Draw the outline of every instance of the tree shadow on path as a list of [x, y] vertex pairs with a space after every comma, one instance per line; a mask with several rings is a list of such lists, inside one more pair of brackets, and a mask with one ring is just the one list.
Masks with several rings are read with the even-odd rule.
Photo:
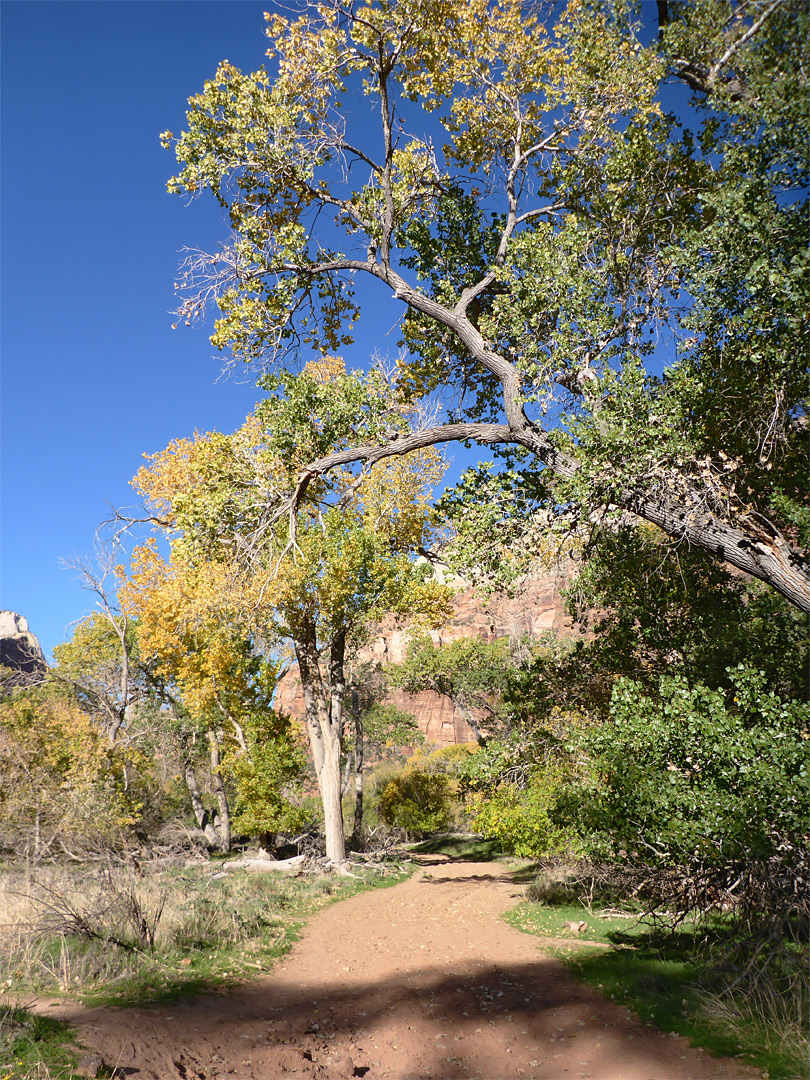
[[[412, 1078], [418, 1080], [524, 1077], [553, 1080], [569, 1076], [598, 1078], [639, 1077], [667, 1079], [730, 1076], [707, 1057], [685, 1049], [574, 980], [557, 962], [543, 958], [517, 965], [471, 964], [450, 972], [437, 965], [391, 973], [391, 977], [339, 985], [327, 980], [294, 986], [266, 979], [240, 987], [228, 995], [210, 995], [168, 1007], [132, 1010], [98, 1010], [95, 1016], [63, 1014], [63, 1019], [88, 1027], [96, 1047], [109, 1059], [114, 1028], [126, 1022], [156, 1052], [132, 1063], [121, 1056], [118, 1074], [149, 1080], [208, 1080], [228, 1076], [230, 1080], [349, 1076]], [[741, 1067], [738, 1077], [752, 1075]]]

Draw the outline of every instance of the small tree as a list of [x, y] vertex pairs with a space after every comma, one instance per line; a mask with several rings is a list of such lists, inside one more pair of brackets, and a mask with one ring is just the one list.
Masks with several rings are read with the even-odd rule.
[[8, 831], [4, 840], [16, 850], [27, 852], [37, 861], [58, 845], [70, 854], [75, 846], [84, 851], [116, 844], [138, 822], [142, 808], [134, 794], [125, 790], [122, 762], [93, 721], [69, 695], [49, 687], [27, 690], [0, 704], [0, 809]]
[[509, 641], [504, 638], [489, 642], [474, 638], [465, 638], [437, 646], [428, 635], [416, 635], [409, 640], [402, 664], [391, 666], [390, 676], [394, 684], [410, 694], [428, 690], [448, 697], [460, 712], [481, 744], [496, 726], [500, 714], [501, 696], [514, 663], [509, 651]]
[[380, 794], [378, 801], [380, 817], [389, 826], [400, 828], [409, 833], [419, 835], [438, 831], [446, 827], [451, 818], [451, 782], [449, 777], [442, 773], [431, 773], [414, 766], [409, 766], [389, 780]]
[[144, 669], [139, 661], [136, 636], [127, 614], [118, 608], [116, 592], [120, 577], [118, 535], [108, 542], [96, 542], [95, 561], [79, 559], [65, 561], [65, 566], [75, 572], [83, 589], [96, 597], [96, 610], [77, 622], [69, 641], [57, 646], [54, 651], [56, 666], [50, 673], [52, 678], [71, 689], [83, 706], [106, 731], [112, 747], [138, 708], [150, 695]]
[[[132, 577], [121, 589], [122, 602], [129, 611], [138, 613], [137, 633], [142, 653], [153, 663], [152, 679], [172, 711], [163, 720], [174, 731], [195, 816], [210, 843], [225, 851], [230, 850], [231, 816], [225, 777], [232, 776], [236, 783], [241, 827], [264, 833], [280, 830], [297, 821], [300, 815], [287, 796], [300, 775], [303, 762], [289, 718], [274, 711], [271, 704], [278, 668], [258, 653], [233, 598], [222, 592], [222, 583], [204, 567], [199, 571], [178, 559], [167, 565], [152, 545], [145, 545], [135, 552]], [[201, 746], [206, 748], [218, 811], [216, 826], [204, 806], [195, 769]]]
[[94, 717], [113, 746], [122, 734], [127, 735], [126, 724], [139, 700], [145, 696], [142, 675], [137, 668], [137, 644], [134, 628], [125, 617], [106, 612], [87, 615], [74, 628], [70, 640], [56, 646], [54, 650], [55, 665], [49, 673], [51, 680], [70, 688], [84, 708]]
[[305, 762], [303, 750], [299, 743], [291, 739], [278, 739], [276, 720], [264, 712], [245, 718], [244, 729], [246, 749], [228, 753], [224, 765], [225, 772], [232, 777], [236, 787], [234, 826], [239, 831], [262, 838], [269, 844], [274, 833], [296, 833], [305, 823], [305, 813], [289, 796], [297, 790]]
[[[340, 360], [330, 358], [308, 365], [301, 375], [271, 384], [276, 392], [233, 436], [215, 434], [171, 443], [134, 480], [171, 540], [171, 562], [163, 563], [152, 548], [137, 552], [133, 591], [128, 594], [134, 611], [149, 607], [150, 580], [146, 565], [189, 597], [182, 608], [191, 635], [200, 624], [221, 627], [224, 617], [243, 627], [266, 649], [288, 644], [298, 663], [304, 696], [307, 730], [323, 803], [328, 857], [337, 865], [345, 860], [340, 768], [344, 725], [347, 650], [364, 636], [368, 626], [390, 612], [437, 621], [447, 613], [449, 590], [430, 579], [426, 568], [415, 563], [413, 553], [427, 542], [430, 531], [429, 494], [445, 467], [431, 448], [404, 461], [387, 462], [356, 475], [337, 471], [323, 478], [301, 468], [314, 451], [343, 444], [349, 436], [405, 422], [401, 405], [380, 369], [364, 376], [347, 374]], [[296, 481], [305, 492], [298, 516], [278, 517], [277, 506], [285, 487]]]
[[444, 829], [456, 819], [460, 808], [458, 780], [475, 748], [468, 744], [459, 744], [425, 751], [419, 750], [388, 778], [383, 774], [378, 802], [379, 814], [383, 821], [392, 826], [404, 829], [410, 833], [419, 835]]

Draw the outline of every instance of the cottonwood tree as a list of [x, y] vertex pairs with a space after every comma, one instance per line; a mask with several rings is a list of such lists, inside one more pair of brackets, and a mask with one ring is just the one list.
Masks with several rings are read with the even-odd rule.
[[60, 644], [54, 648], [55, 666], [50, 673], [51, 680], [71, 687], [82, 705], [96, 720], [105, 732], [111, 746], [115, 745], [133, 705], [139, 696], [133, 654], [136, 648], [133, 632], [123, 617], [108, 619], [105, 614], [95, 613], [84, 618], [76, 625], [69, 641]]
[[[448, 440], [506, 448], [504, 467], [470, 479], [457, 504], [456, 524], [472, 548], [492, 542], [492, 521], [513, 535], [517, 505], [531, 549], [538, 507], [580, 507], [586, 517], [627, 511], [767, 582], [804, 611], [810, 610], [810, 577], [801, 539], [808, 522], [804, 462], [808, 287], [806, 178], [808, 9], [804, 0], [717, 0], [659, 4], [660, 26], [642, 26], [628, 0], [578, 0], [540, 7], [515, 0], [381, 0], [364, 5], [324, 1], [293, 17], [267, 15], [268, 65], [245, 75], [226, 60], [189, 104], [186, 129], [177, 139], [165, 132], [181, 166], [168, 188], [186, 197], [209, 191], [227, 211], [232, 233], [216, 253], [192, 252], [181, 280], [180, 319], [192, 323], [213, 302], [219, 310], [212, 341], [235, 361], [282, 367], [304, 348], [334, 350], [351, 342], [361, 303], [389, 303], [406, 347], [399, 387], [416, 401], [439, 393], [450, 411], [446, 421], [358, 440], [304, 462], [290, 492], [278, 494], [279, 517], [300, 506], [310, 484], [349, 462], [373, 463]], [[675, 81], [694, 90], [700, 111], [662, 93]], [[672, 362], [663, 376], [650, 373], [656, 347]]]
[[275, 512], [280, 492], [287, 491], [312, 453], [343, 444], [357, 432], [405, 425], [405, 419], [381, 371], [366, 377], [348, 375], [339, 359], [326, 358], [272, 386], [278, 393], [261, 403], [243, 427], [231, 436], [215, 433], [175, 442], [151, 459], [134, 481], [170, 542], [172, 556], [166, 565], [153, 547], [135, 552], [134, 591], [126, 599], [141, 616], [152, 607], [153, 582], [170, 582], [188, 594], [181, 607], [186, 637], [177, 640], [172, 627], [170, 591], [163, 592], [166, 619], [156, 611], [154, 633], [160, 634], [164, 625], [182, 659], [187, 639], [201, 622], [210, 627], [236, 620], [268, 652], [288, 644], [298, 664], [304, 696], [307, 731], [323, 804], [328, 858], [337, 865], [345, 861], [340, 772], [346, 687], [346, 659], [370, 626], [389, 613], [420, 617], [432, 624], [448, 615], [450, 590], [430, 578], [427, 567], [412, 556], [431, 536], [431, 490], [445, 466], [433, 448], [382, 464], [358, 477], [338, 469], [310, 484], [296, 515], [279, 518]]
[[[197, 823], [211, 845], [228, 852], [231, 844], [231, 809], [225, 779], [229, 775], [235, 779], [240, 826], [251, 832], [271, 833], [300, 824], [300, 813], [288, 796], [301, 775], [303, 758], [288, 717], [273, 710], [271, 703], [279, 668], [260, 654], [221, 566], [197, 565], [179, 553], [167, 563], [151, 542], [135, 549], [131, 576], [120, 589], [124, 609], [137, 616], [136, 631], [141, 653], [150, 661], [152, 682], [169, 709], [162, 718], [178, 744], [186, 784]], [[174, 499], [182, 500], [182, 482], [176, 473], [183, 454], [175, 444], [161, 461], [163, 487], [175, 484]], [[212, 817], [206, 808], [196, 768], [203, 753], [207, 758], [218, 812]]]

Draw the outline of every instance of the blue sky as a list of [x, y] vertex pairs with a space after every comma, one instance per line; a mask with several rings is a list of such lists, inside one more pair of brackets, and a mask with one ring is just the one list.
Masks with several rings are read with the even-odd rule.
[[[0, 7], [2, 39], [2, 373], [0, 605], [24, 615], [47, 653], [69, 633], [69, 625], [92, 608], [92, 599], [59, 560], [92, 556], [94, 530], [114, 506], [136, 505], [128, 482], [142, 463], [142, 453], [160, 451], [172, 438], [210, 429], [234, 430], [253, 406], [257, 393], [252, 383], [218, 379], [220, 369], [204, 328], [172, 330], [173, 285], [182, 246], [211, 246], [225, 234], [222, 214], [209, 198], [187, 205], [164, 190], [175, 160], [158, 143], [161, 130], [182, 130], [186, 101], [224, 58], [247, 70], [263, 62], [265, 0], [149, 2], [4, 0]], [[347, 363], [361, 367], [374, 345], [395, 351], [396, 335], [384, 336], [390, 325], [377, 324]]]
[[[175, 159], [160, 147], [159, 132], [183, 129], [186, 103], [225, 57], [242, 69], [254, 70], [264, 59], [263, 14], [270, 0], [44, 0], [1, 0], [0, 5], [2, 144], [0, 191], [2, 220], [0, 498], [0, 606], [24, 615], [48, 654], [94, 603], [61, 560], [92, 558], [95, 529], [117, 507], [138, 508], [129, 481], [142, 463], [142, 455], [160, 450], [173, 438], [211, 429], [230, 431], [239, 426], [258, 396], [251, 381], [223, 380], [204, 327], [172, 330], [173, 285], [184, 245], [211, 248], [228, 233], [223, 213], [209, 197], [187, 204], [164, 190]], [[396, 352], [396, 312], [390, 303], [373, 303], [364, 309], [362, 336], [345, 357], [350, 368], [365, 366], [373, 350]], [[450, 478], [479, 453], [459, 451]]]

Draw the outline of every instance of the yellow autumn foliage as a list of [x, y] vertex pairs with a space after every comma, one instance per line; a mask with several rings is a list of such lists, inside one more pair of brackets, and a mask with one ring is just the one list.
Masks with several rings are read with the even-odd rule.
[[[180, 689], [186, 708], [202, 716], [223, 702], [250, 698], [250, 678], [239, 658], [244, 641], [260, 642], [260, 651], [283, 650], [311, 628], [325, 641], [337, 633], [359, 634], [390, 612], [436, 626], [449, 616], [451, 592], [414, 561], [414, 553], [429, 542], [432, 534], [431, 492], [446, 466], [434, 446], [379, 462], [359, 476], [337, 468], [322, 480], [314, 479], [298, 511], [293, 535], [289, 515], [272, 515], [282, 496], [293, 488], [300, 468], [324, 437], [321, 418], [307, 415], [313, 402], [331, 401], [333, 429], [352, 419], [357, 393], [380, 406], [385, 385], [371, 381], [360, 390], [339, 357], [325, 356], [306, 365], [301, 377], [302, 403], [293, 416], [303, 435], [283, 458], [274, 445], [274, 434], [264, 413], [252, 414], [232, 436], [214, 432], [172, 441], [164, 450], [150, 456], [133, 481], [169, 542], [168, 559], [161, 554], [155, 538], [138, 547], [133, 556], [130, 577], [119, 590], [123, 611], [137, 619], [137, 632], [143, 657], [157, 661]], [[396, 401], [382, 403], [397, 419]]]
[[33, 830], [40, 832], [43, 842], [57, 840], [93, 845], [101, 840], [107, 842], [139, 821], [141, 806], [124, 788], [123, 758], [112, 750], [102, 732], [68, 695], [48, 689], [37, 689], [0, 704], [0, 815], [6, 828], [19, 835], [23, 844], [28, 844]]

